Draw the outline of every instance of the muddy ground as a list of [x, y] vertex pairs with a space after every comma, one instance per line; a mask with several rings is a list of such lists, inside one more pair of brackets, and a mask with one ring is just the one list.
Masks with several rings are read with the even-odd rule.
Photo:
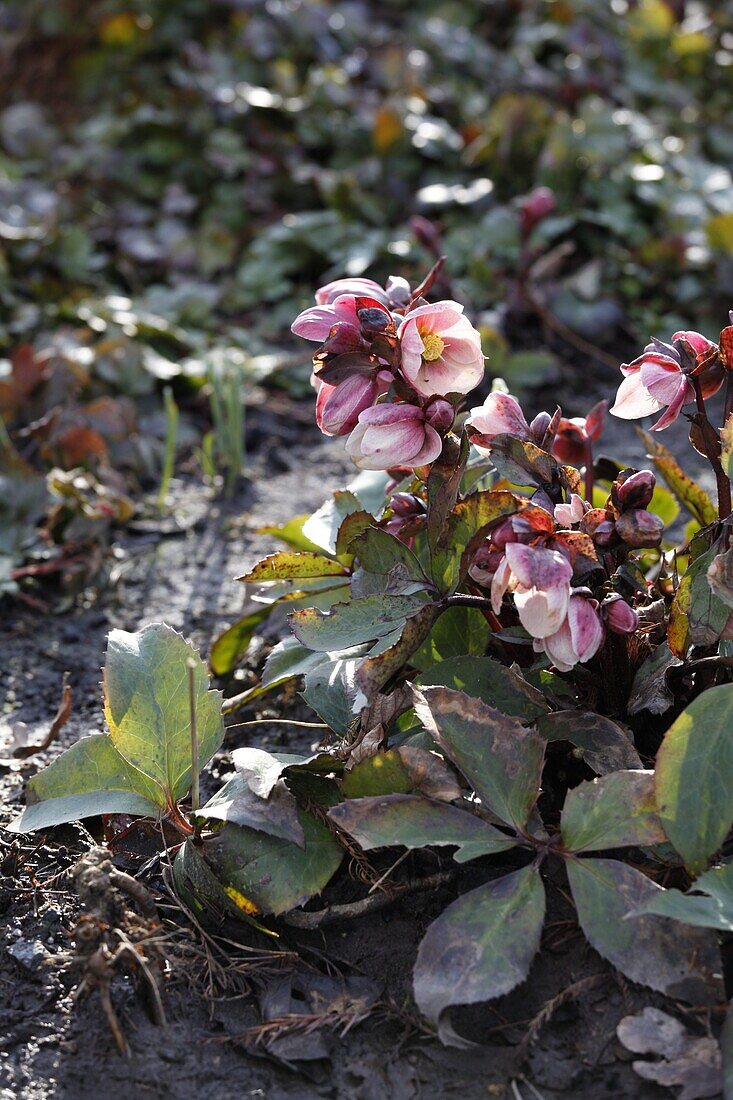
[[[237, 1037], [259, 1022], [263, 987], [272, 996], [276, 977], [260, 975], [249, 998], [231, 987], [207, 996], [204, 969], [174, 950], [163, 994], [168, 1027], [152, 1025], [131, 978], [116, 978], [112, 995], [132, 1052], [129, 1060], [119, 1056], [95, 995], [76, 1006], [66, 962], [78, 903], [66, 871], [92, 840], [85, 831], [65, 826], [39, 848], [37, 836], [19, 839], [0, 831], [0, 1093], [1, 1100], [93, 1100], [192, 1095], [203, 1100], [220, 1096], [393, 1098], [436, 1097], [589, 1100], [669, 1096], [668, 1092], [638, 1079], [614, 1033], [620, 1018], [655, 1000], [648, 992], [620, 980], [584, 942], [564, 901], [562, 880], [549, 891], [550, 911], [541, 952], [526, 983], [504, 999], [459, 1015], [460, 1028], [480, 1044], [464, 1052], [444, 1048], [422, 1028], [409, 1007], [410, 974], [418, 941], [433, 916], [468, 886], [481, 869], [464, 870], [432, 896], [418, 895], [363, 918], [304, 934], [283, 928], [283, 945], [304, 950], [295, 978], [306, 993], [329, 975], [338, 977], [369, 979], [364, 987], [377, 1002], [367, 1019], [344, 1035], [324, 1028], [311, 1039], [273, 1047], [246, 1050]], [[172, 536], [150, 528], [120, 535], [126, 566], [115, 591], [69, 614], [45, 617], [18, 606], [3, 606], [0, 624], [0, 757], [0, 823], [7, 823], [22, 803], [24, 778], [77, 737], [103, 729], [99, 682], [107, 630], [114, 626], [133, 630], [150, 621], [164, 620], [188, 635], [205, 652], [216, 629], [234, 619], [242, 603], [242, 590], [232, 578], [274, 545], [254, 529], [318, 506], [328, 492], [351, 477], [339, 442], [324, 441], [311, 427], [300, 428], [296, 444], [286, 407], [279, 415], [261, 409], [252, 417], [250, 481], [232, 502], [213, 502], [201, 488], [187, 483], [176, 489], [177, 514], [185, 530]], [[27, 722], [31, 740], [41, 740], [56, 709], [63, 672], [70, 671], [74, 711], [53, 749], [22, 764], [8, 759], [13, 722]], [[306, 746], [308, 734], [289, 739], [283, 726], [230, 731], [224, 749], [243, 744]], [[641, 454], [631, 426], [613, 425], [602, 448], [629, 462]], [[596, 395], [576, 389], [566, 396], [566, 412], [577, 413]], [[532, 1020], [533, 1042], [520, 1045]], [[556, 997], [545, 1023], [537, 1016]], [[602, 382], [581, 387], [608, 393]], [[704, 1021], [690, 1016], [690, 1025], [700, 1031]], [[215, 765], [226, 771], [226, 753]]]

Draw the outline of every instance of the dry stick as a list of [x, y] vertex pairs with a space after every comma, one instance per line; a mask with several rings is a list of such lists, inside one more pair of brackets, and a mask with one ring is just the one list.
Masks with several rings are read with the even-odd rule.
[[457, 871], [451, 870], [437, 873], [422, 879], [408, 881], [397, 891], [391, 895], [381, 893], [368, 895], [364, 898], [352, 903], [331, 906], [314, 912], [294, 911], [279, 918], [285, 923], [293, 927], [308, 930], [315, 930], [325, 925], [356, 918], [383, 908], [408, 894], [436, 889], [448, 883], [456, 877]]
[[263, 718], [230, 724], [226, 726], [226, 730], [251, 726], [258, 726], [264, 724], [282, 724], [304, 728], [325, 729], [331, 728], [326, 723], [318, 722], [311, 722], [283, 719], [273, 719]]
[[[197, 726], [195, 675], [196, 665], [193, 658], [189, 657], [187, 661], [188, 685], [190, 717], [190, 735], [192, 768], [191, 805], [194, 812], [198, 811], [200, 807], [199, 768], [199, 748]], [[194, 828], [194, 839], [199, 837], [201, 824], [197, 823]]]
[[517, 1049], [515, 1057], [515, 1065], [519, 1066], [527, 1056], [530, 1046], [534, 1043], [543, 1027], [552, 1017], [559, 1008], [606, 979], [607, 975], [600, 973], [582, 979], [568, 986], [562, 990], [554, 997], [549, 1000], [530, 1022], [526, 1032]]

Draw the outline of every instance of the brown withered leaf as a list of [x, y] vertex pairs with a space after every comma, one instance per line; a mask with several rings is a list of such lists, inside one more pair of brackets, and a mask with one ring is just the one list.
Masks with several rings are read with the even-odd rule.
[[698, 1037], [691, 1034], [680, 1021], [653, 1007], [646, 1007], [641, 1014], [623, 1017], [617, 1028], [617, 1036], [624, 1047], [633, 1053], [657, 1055], [659, 1060], [638, 1059], [631, 1064], [640, 1077], [668, 1088], [682, 1086], [678, 1100], [705, 1100], [719, 1095], [722, 1088], [721, 1055], [718, 1043], [712, 1037]]

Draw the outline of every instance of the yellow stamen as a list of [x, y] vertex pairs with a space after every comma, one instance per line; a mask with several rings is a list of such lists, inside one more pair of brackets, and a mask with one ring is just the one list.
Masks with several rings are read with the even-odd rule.
[[423, 346], [422, 359], [426, 362], [431, 362], [440, 358], [444, 350], [444, 341], [440, 336], [434, 333], [425, 333], [421, 335]]

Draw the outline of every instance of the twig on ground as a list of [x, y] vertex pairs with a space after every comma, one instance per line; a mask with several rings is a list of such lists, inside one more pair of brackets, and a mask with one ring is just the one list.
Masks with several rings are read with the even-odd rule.
[[63, 672], [61, 699], [55, 716], [47, 734], [39, 744], [23, 746], [16, 748], [13, 753], [14, 758], [26, 759], [37, 753], [45, 750], [53, 743], [60, 731], [67, 722], [71, 713], [72, 699], [72, 694], [69, 682], [69, 672]]
[[326, 925], [345, 920], [354, 919], [383, 908], [409, 894], [436, 889], [455, 879], [457, 872], [452, 870], [440, 872], [422, 879], [408, 881], [399, 887], [395, 887], [391, 894], [382, 893], [369, 895], [355, 902], [330, 906], [318, 911], [296, 911], [283, 915], [280, 919], [289, 926], [309, 930], [314, 930]]

